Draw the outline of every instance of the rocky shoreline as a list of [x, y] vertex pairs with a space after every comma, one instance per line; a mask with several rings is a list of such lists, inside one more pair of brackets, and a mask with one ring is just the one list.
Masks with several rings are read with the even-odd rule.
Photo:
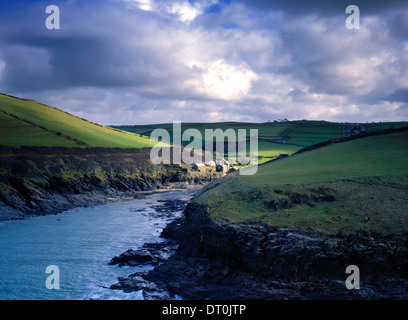
[[215, 179], [209, 176], [196, 177], [180, 176], [178, 175], [169, 177], [154, 179], [149, 177], [145, 177], [123, 181], [122, 187], [115, 186], [115, 181], [105, 181], [102, 188], [98, 182], [94, 184], [88, 181], [79, 181], [73, 182], [74, 190], [54, 188], [50, 188], [46, 190], [39, 188], [32, 190], [28, 198], [22, 198], [21, 195], [9, 194], [4, 198], [5, 202], [0, 201], [0, 221], [15, 220], [40, 215], [57, 214], [73, 208], [92, 206], [113, 202], [136, 198], [140, 195], [147, 192], [158, 192], [167, 190], [186, 189], [197, 189]]
[[[140, 183], [136, 186], [130, 187], [129, 190], [124, 190], [113, 188], [102, 189], [87, 183], [75, 185], [77, 188], [81, 188], [81, 191], [75, 191], [45, 190], [37, 189], [30, 195], [28, 199], [19, 195], [11, 193], [3, 197], [4, 202], [0, 200], [0, 222], [12, 220], [19, 220], [40, 215], [57, 214], [78, 207], [86, 207], [135, 198], [142, 192], [181, 189], [196, 188], [201, 185], [200, 183], [184, 181], [174, 182], [166, 182], [150, 180], [142, 180], [133, 183]], [[201, 183], [206, 183], [205, 178]]]
[[[408, 234], [396, 234], [385, 237], [378, 234], [363, 232], [348, 234], [327, 235], [286, 228], [279, 228], [261, 223], [233, 224], [223, 221], [214, 222], [208, 215], [204, 207], [197, 205], [193, 201], [187, 205], [183, 217], [172, 222], [163, 230], [162, 237], [169, 239], [168, 243], [169, 247], [155, 248], [147, 252], [129, 251], [127, 255], [139, 258], [151, 255], [151, 260], [155, 259], [155, 267], [152, 271], [135, 273], [119, 280], [111, 289], [119, 289], [127, 292], [142, 290], [146, 299], [170, 299], [178, 296], [187, 299], [337, 299], [345, 300], [352, 299], [372, 300], [381, 299], [408, 299]], [[348, 265], [357, 265], [360, 271], [360, 289], [348, 290], [344, 284], [348, 275], [345, 271]], [[171, 245], [174, 253], [167, 259], [158, 259]], [[177, 250], [174, 241], [178, 244]]]
[[180, 168], [168, 165], [154, 165], [150, 162], [148, 150], [141, 149], [73, 148], [22, 147], [0, 147], [0, 221], [15, 220], [37, 215], [56, 214], [73, 208], [106, 203], [134, 197], [136, 192], [173, 188], [188, 188], [195, 185], [203, 185], [216, 178], [214, 175], [183, 172]]

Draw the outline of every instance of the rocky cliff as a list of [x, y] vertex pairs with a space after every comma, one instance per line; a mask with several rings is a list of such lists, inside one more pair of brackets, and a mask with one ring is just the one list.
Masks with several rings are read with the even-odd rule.
[[[167, 291], [172, 294], [177, 294], [187, 299], [404, 299], [408, 298], [408, 234], [396, 234], [388, 236], [365, 232], [329, 235], [273, 226], [255, 222], [243, 224], [233, 224], [223, 221], [213, 221], [204, 206], [191, 201], [186, 208], [184, 217], [169, 224], [163, 232], [163, 236], [178, 241], [179, 247], [175, 254], [148, 273], [131, 275], [115, 287], [128, 291], [141, 287], [139, 283], [154, 283], [153, 288]], [[345, 287], [346, 269], [350, 265], [357, 265], [360, 271], [360, 290], [350, 290]]]
[[0, 147], [0, 220], [17, 219], [30, 215], [54, 214], [75, 207], [107, 202], [123, 197], [134, 196], [136, 191], [143, 191], [166, 187], [202, 183], [212, 180], [215, 176], [208, 174], [195, 175], [182, 172], [179, 168], [171, 166], [153, 165], [150, 161], [149, 149], [70, 148], [24, 147], [17, 148], [6, 147]]

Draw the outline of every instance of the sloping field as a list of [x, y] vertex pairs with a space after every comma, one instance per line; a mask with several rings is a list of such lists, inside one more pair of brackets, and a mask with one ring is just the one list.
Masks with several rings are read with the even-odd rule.
[[0, 94], [0, 145], [11, 146], [52, 146], [75, 147], [106, 147], [138, 148], [154, 146], [155, 142], [151, 141], [147, 138], [139, 135], [100, 125], [75, 116], [54, 107], [37, 102], [32, 100], [22, 99], [2, 94]]
[[206, 206], [214, 219], [225, 219], [232, 222], [240, 222], [248, 220], [259, 220], [276, 225], [332, 233], [341, 231], [350, 232], [360, 229], [386, 233], [408, 231], [408, 156], [408, 131], [403, 132], [366, 137], [323, 147], [259, 166], [257, 173], [251, 176], [234, 174], [208, 186], [195, 196], [194, 201]]
[[256, 175], [252, 176], [239, 176], [243, 184], [281, 183], [304, 182], [339, 179], [364, 176], [385, 175], [393, 175], [403, 173], [408, 173], [408, 132], [386, 134], [358, 139], [342, 143], [334, 144], [288, 158], [283, 161], [277, 161], [260, 167]]
[[[259, 163], [263, 163], [271, 160], [277, 157], [281, 154], [286, 154], [290, 155], [303, 148], [315, 144], [333, 139], [337, 139], [342, 137], [343, 123], [335, 123], [324, 121], [315, 121], [304, 120], [300, 121], [294, 121], [255, 123], [233, 122], [205, 123], [181, 123], [181, 131], [192, 128], [199, 130], [204, 140], [203, 145], [210, 143], [210, 141], [205, 141], [205, 129], [220, 129], [224, 131], [228, 129], [233, 129], [236, 133], [236, 137], [239, 129], [245, 129], [249, 136], [249, 129], [258, 129], [258, 135]], [[161, 128], [165, 129], [169, 132], [171, 141], [173, 141], [173, 124], [167, 122], [166, 124], [144, 125], [114, 126], [122, 130], [144, 135], [149, 136], [154, 129]], [[397, 128], [408, 126], [408, 122], [384, 122], [363, 124], [367, 131], [384, 131], [392, 127]], [[183, 146], [187, 145], [190, 141], [182, 141]]]

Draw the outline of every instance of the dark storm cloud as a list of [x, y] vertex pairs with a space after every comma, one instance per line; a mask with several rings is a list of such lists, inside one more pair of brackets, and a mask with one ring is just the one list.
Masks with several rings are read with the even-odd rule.
[[273, 9], [280, 10], [292, 14], [315, 14], [319, 15], [326, 14], [335, 15], [344, 14], [345, 8], [349, 5], [357, 5], [362, 12], [365, 13], [373, 14], [386, 11], [386, 10], [398, 8], [402, 7], [406, 7], [407, 4], [405, 0], [339, 0], [332, 1], [324, 0], [310, 0], [306, 1], [302, 0], [243, 0], [247, 5], [265, 9]]
[[[392, 93], [399, 87], [406, 85], [406, 77], [408, 70], [408, 63], [404, 38], [408, 39], [408, 34], [396, 33], [396, 25], [402, 14], [397, 10], [384, 14], [370, 17], [360, 30], [351, 31], [341, 27], [344, 23], [344, 17], [318, 17], [314, 15], [303, 17], [288, 17], [280, 29], [279, 34], [284, 50], [291, 58], [288, 64], [279, 69], [279, 71], [293, 76], [307, 85], [311, 92], [335, 95], [341, 95], [356, 103], [379, 103], [384, 95]], [[404, 28], [403, 23], [400, 28]]]
[[408, 88], [404, 88], [406, 89], [400, 89], [392, 93], [391, 95], [384, 97], [384, 100], [388, 101], [392, 101], [403, 102], [407, 104], [408, 104]]
[[408, 12], [407, 5], [404, 10], [396, 10], [389, 15], [388, 20], [388, 25], [392, 34], [392, 36], [398, 39], [403, 40], [407, 40], [408, 38]]
[[[17, 20], [12, 16], [4, 16], [0, 24], [0, 28], [7, 31], [0, 35], [0, 58], [7, 62], [4, 74], [4, 91], [30, 91], [68, 88], [72, 87], [91, 86], [106, 88], [143, 88], [170, 82], [177, 83], [185, 71], [174, 66], [171, 60], [171, 52], [164, 52], [157, 47], [146, 44], [146, 39], [155, 38], [154, 32], [160, 22], [156, 20], [150, 20], [139, 11], [132, 11], [117, 3], [109, 1], [61, 3], [61, 30], [49, 30], [44, 27], [46, 5], [35, 3], [19, 9], [22, 16], [28, 16], [30, 12], [36, 12], [30, 20]], [[137, 28], [128, 28], [136, 21]]]

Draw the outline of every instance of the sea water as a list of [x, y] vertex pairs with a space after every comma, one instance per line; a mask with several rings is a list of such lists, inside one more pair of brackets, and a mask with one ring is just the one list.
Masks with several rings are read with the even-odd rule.
[[[108, 266], [110, 259], [131, 248], [137, 249], [147, 242], [159, 242], [165, 240], [159, 237], [162, 229], [169, 221], [154, 214], [154, 205], [158, 205], [160, 200], [189, 198], [189, 191], [171, 191], [146, 194], [138, 199], [70, 210], [60, 214], [35, 217], [23, 220], [0, 223], [0, 300], [33, 300], [122, 299], [143, 299], [142, 292], [125, 293], [119, 290], [112, 290], [108, 287], [117, 281], [118, 276], [126, 276], [137, 271], [152, 268], [151, 266], [129, 267]], [[58, 266], [59, 274], [59, 289], [49, 289], [46, 284], [47, 278], [58, 276], [54, 273], [46, 273], [47, 266]]]

